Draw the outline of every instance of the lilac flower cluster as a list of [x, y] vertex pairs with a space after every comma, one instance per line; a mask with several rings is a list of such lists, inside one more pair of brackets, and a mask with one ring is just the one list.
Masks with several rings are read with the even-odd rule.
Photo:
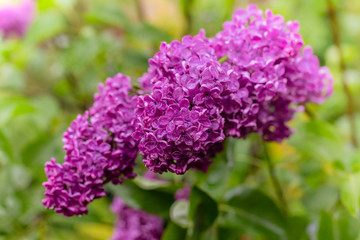
[[106, 195], [103, 185], [110, 181], [115, 184], [122, 183], [125, 179], [135, 177], [133, 171], [134, 161], [137, 155], [137, 142], [131, 136], [135, 128], [135, 119], [134, 110], [137, 101], [137, 97], [128, 95], [131, 88], [130, 83], [130, 79], [123, 75], [119, 74], [113, 78], [108, 78], [105, 85], [99, 84], [99, 94], [95, 94], [95, 101], [93, 106], [83, 115], [79, 115], [72, 123], [69, 129], [65, 132], [63, 140], [66, 153], [65, 161], [62, 165], [58, 163], [53, 159], [46, 164], [45, 170], [48, 180], [43, 184], [46, 188], [45, 197], [43, 204], [48, 208], [53, 208], [56, 212], [64, 214], [66, 216], [79, 215], [87, 213], [87, 206], [92, 200], [102, 197]]
[[144, 157], [145, 166], [152, 171], [160, 173], [168, 171], [178, 174], [183, 174], [190, 168], [206, 170], [210, 162], [209, 157], [214, 153], [213, 149], [215, 145], [222, 142], [225, 138], [223, 129], [225, 120], [221, 115], [223, 110], [222, 97], [230, 93], [233, 87], [228, 74], [222, 68], [215, 55], [214, 49], [210, 47], [204, 32], [194, 37], [189, 36], [183, 37], [182, 42], [174, 41], [169, 44], [162, 43], [159, 51], [153, 58], [149, 60], [150, 66], [147, 73], [140, 79], [144, 88], [152, 92], [140, 97], [136, 111], [139, 120], [133, 137], [139, 140], [139, 150]]
[[[139, 79], [146, 94], [139, 96], [129, 96], [131, 90], [130, 79], [120, 74], [107, 80], [105, 85], [99, 85], [99, 94], [95, 94], [94, 105], [83, 115], [79, 115], [64, 135], [65, 162], [61, 165], [53, 159], [47, 163], [45, 170], [48, 180], [44, 185], [46, 189], [44, 202], [45, 206], [67, 216], [83, 214], [87, 212], [87, 205], [93, 200], [106, 195], [103, 185], [110, 181], [115, 184], [122, 183], [125, 179], [134, 177], [133, 166], [138, 151], [144, 156], [143, 161], [148, 169], [155, 173], [171, 172], [182, 175], [191, 168], [206, 171], [211, 163], [210, 159], [221, 150], [226, 137], [245, 138], [249, 133], [258, 132], [266, 141], [280, 141], [290, 136], [292, 129], [287, 125], [297, 111], [301, 111], [306, 103], [322, 103], [332, 92], [332, 77], [326, 67], [320, 67], [318, 59], [313, 53], [310, 47], [303, 48], [303, 40], [298, 32], [299, 26], [297, 22], [284, 22], [283, 18], [267, 10], [264, 15], [254, 4], [245, 9], [237, 9], [232, 20], [224, 24], [224, 29], [211, 39], [206, 38], [204, 30], [195, 36], [185, 36], [181, 42], [162, 43], [159, 51], [149, 61], [148, 71]], [[150, 224], [140, 228], [140, 221], [135, 210], [128, 210], [120, 200], [116, 200], [122, 212], [121, 218], [129, 220], [118, 219], [118, 236], [113, 239], [125, 239], [119, 235], [126, 233], [126, 239], [156, 239], [138, 235], [144, 231], [152, 232], [156, 227]], [[189, 188], [176, 194], [177, 199], [188, 198]], [[134, 227], [129, 228], [128, 221], [133, 221]], [[134, 212], [134, 218], [130, 217], [130, 212]], [[160, 226], [159, 222], [154, 225]]]
[[34, 17], [35, 8], [35, 4], [34, 0], [25, 0], [17, 6], [13, 5], [6, 5], [0, 9], [0, 30], [5, 38], [6, 38], [12, 35], [16, 35], [20, 37], [24, 36], [24, 35], [32, 21]]
[[163, 232], [163, 220], [155, 215], [151, 215], [143, 211], [131, 208], [125, 205], [123, 201], [120, 198], [116, 197], [113, 202], [111, 207], [112, 211], [116, 214], [115, 230], [112, 237], [112, 240], [160, 240]]
[[266, 10], [264, 18], [263, 12], [254, 5], [249, 5], [247, 9], [239, 9], [234, 13], [232, 21], [224, 22], [224, 30], [220, 32], [211, 40], [211, 44], [215, 50], [218, 58], [227, 56], [227, 60], [222, 66], [229, 71], [233, 71], [238, 74], [237, 85], [237, 91], [224, 99], [226, 102], [223, 116], [226, 120], [225, 126], [227, 135], [237, 137], [246, 137], [247, 133], [256, 132], [262, 135], [265, 140], [280, 141], [288, 137], [292, 131], [286, 124], [292, 118], [294, 113], [302, 109], [301, 105], [308, 102], [320, 103], [332, 93], [332, 77], [326, 67], [319, 67], [319, 62], [309, 46], [305, 47], [302, 53], [303, 41], [299, 33], [299, 25], [296, 21], [284, 23], [283, 17], [279, 15], [274, 15], [270, 10]]

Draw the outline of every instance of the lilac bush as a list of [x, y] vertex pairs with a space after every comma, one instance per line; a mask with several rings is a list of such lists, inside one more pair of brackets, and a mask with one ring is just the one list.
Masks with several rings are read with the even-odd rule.
[[113, 201], [111, 208], [115, 215], [116, 213], [116, 219], [114, 231], [113, 235], [111, 239], [112, 240], [160, 240], [163, 232], [163, 223], [162, 219], [155, 215], [152, 215], [140, 210], [139, 210], [126, 206], [122, 199], [116, 197]]
[[[160, 50], [149, 61], [148, 71], [139, 79], [143, 89], [135, 93], [130, 84], [130, 78], [121, 74], [106, 80], [105, 86], [100, 84], [99, 93], [95, 95], [93, 106], [86, 112], [75, 119], [64, 136], [65, 163], [59, 164], [53, 159], [46, 164], [45, 170], [48, 180], [44, 185], [46, 189], [44, 203], [46, 207], [68, 216], [87, 214], [87, 205], [93, 200], [107, 195], [102, 185], [108, 182], [118, 184], [129, 178], [134, 178], [133, 168], [138, 151], [142, 156], [146, 168], [155, 173], [171, 172], [182, 175], [191, 168], [206, 171], [214, 155], [222, 150], [226, 137], [246, 138], [249, 133], [258, 133], [267, 141], [280, 141], [290, 136], [293, 130], [287, 125], [297, 111], [303, 111], [305, 103], [321, 103], [332, 93], [332, 77], [326, 67], [320, 67], [318, 59], [313, 53], [310, 47], [303, 48], [303, 40], [298, 32], [299, 26], [297, 22], [284, 22], [283, 18], [268, 10], [264, 13], [253, 4], [246, 9], [237, 9], [232, 20], [224, 24], [224, 29], [212, 38], [206, 38], [204, 30], [195, 36], [184, 36], [181, 41], [160, 44]], [[149, 217], [144, 213], [126, 207], [121, 200], [115, 199], [113, 209], [119, 215], [114, 239], [157, 239], [161, 236], [162, 222], [153, 216]], [[175, 199], [188, 199], [190, 188], [184, 188], [175, 195]]]

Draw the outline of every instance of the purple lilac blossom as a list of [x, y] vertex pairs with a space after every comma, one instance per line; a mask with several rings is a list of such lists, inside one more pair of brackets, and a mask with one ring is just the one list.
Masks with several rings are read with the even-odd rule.
[[84, 115], [80, 115], [72, 122], [70, 127], [64, 134], [63, 140], [66, 153], [65, 161], [62, 165], [58, 163], [53, 159], [45, 164], [45, 170], [48, 180], [43, 184], [46, 190], [43, 204], [48, 208], [53, 208], [57, 213], [61, 213], [67, 216], [87, 214], [87, 204], [96, 199], [106, 195], [103, 185], [110, 181], [115, 184], [121, 183], [128, 178], [136, 177], [133, 171], [134, 161], [137, 155], [137, 142], [131, 136], [135, 128], [135, 115], [134, 110], [137, 100], [137, 96], [128, 96], [131, 89], [130, 82], [130, 77], [119, 74], [114, 77], [107, 79], [105, 85], [99, 83], [99, 93], [95, 94], [93, 106]]
[[34, 0], [25, 0], [18, 5], [9, 5], [3, 6], [0, 10], [0, 30], [5, 38], [6, 38], [12, 35], [16, 35], [19, 37], [23, 37], [27, 30], [33, 20], [35, 12], [35, 4]]
[[169, 182], [165, 179], [160, 177], [160, 175], [158, 175], [158, 174], [151, 171], [147, 171], [143, 173], [142, 177], [146, 179], [147, 180], [154, 181], [158, 181]]
[[116, 215], [115, 229], [111, 240], [160, 240], [163, 232], [163, 222], [161, 218], [155, 215], [149, 214], [141, 210], [134, 209], [127, 206], [125, 204], [120, 198], [116, 197], [113, 202], [111, 206], [112, 210]]
[[175, 193], [175, 196], [174, 196], [176, 200], [189, 200], [189, 197], [191, 192], [191, 188], [188, 186], [186, 186], [182, 188], [177, 190]]
[[205, 36], [204, 30], [194, 37], [186, 36], [180, 41], [174, 41], [169, 44], [163, 42], [160, 47], [160, 52], [156, 53], [154, 57], [149, 60], [150, 67], [140, 80], [143, 86], [150, 94], [139, 97], [137, 109], [138, 123], [133, 137], [139, 140], [139, 152], [144, 155], [144, 163], [149, 170], [159, 173], [168, 171], [178, 174], [184, 174], [189, 168], [193, 168], [205, 171], [211, 163], [209, 159], [215, 152], [215, 146], [223, 141], [225, 137], [223, 130], [225, 120], [221, 115], [223, 110], [222, 97], [230, 93], [232, 89], [230, 77], [223, 69], [217, 59], [214, 52]]
[[250, 5], [245, 9], [239, 9], [235, 11], [232, 21], [225, 22], [223, 26], [224, 30], [218, 33], [211, 41], [218, 58], [228, 56], [227, 60], [222, 66], [227, 70], [238, 74], [237, 83], [237, 91], [224, 98], [224, 111], [223, 115], [226, 120], [225, 126], [226, 136], [245, 137], [252, 132], [259, 132], [265, 140], [278, 141], [288, 137], [293, 132], [287, 125], [288, 121], [292, 119], [295, 112], [302, 110], [305, 103], [322, 103], [332, 92], [332, 77], [327, 68], [319, 66], [318, 58], [314, 56], [311, 47], [307, 46], [302, 51], [303, 41], [299, 33], [299, 23], [290, 21], [285, 24], [282, 16], [273, 14], [270, 10], [265, 10], [265, 18], [263, 12], [254, 5]]

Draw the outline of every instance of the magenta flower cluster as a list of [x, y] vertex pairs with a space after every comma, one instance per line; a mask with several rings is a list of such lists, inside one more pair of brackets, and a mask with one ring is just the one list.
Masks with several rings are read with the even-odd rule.
[[265, 11], [265, 18], [262, 11], [254, 5], [249, 5], [247, 9], [239, 9], [234, 13], [232, 21], [224, 22], [224, 30], [218, 33], [210, 42], [215, 51], [218, 58], [227, 56], [227, 60], [222, 66], [229, 71], [233, 71], [238, 74], [237, 83], [238, 88], [236, 92], [225, 98], [226, 103], [224, 113], [227, 136], [243, 137], [252, 132], [257, 132], [262, 135], [265, 140], [280, 141], [288, 137], [292, 131], [287, 125], [288, 121], [292, 119], [294, 113], [302, 109], [304, 102], [322, 103], [332, 92], [332, 77], [326, 67], [319, 67], [319, 62], [317, 57], [313, 55], [311, 47], [306, 46], [302, 52], [303, 41], [299, 33], [299, 23], [290, 21], [285, 23], [282, 16], [273, 14], [270, 9]]
[[18, 5], [6, 5], [0, 9], [0, 31], [5, 38], [6, 38], [12, 35], [15, 35], [19, 37], [23, 37], [32, 21], [33, 21], [35, 10], [35, 4], [34, 0], [25, 0]]
[[[67, 216], [83, 214], [87, 212], [87, 206], [92, 200], [106, 195], [103, 185], [108, 182], [121, 183], [126, 179], [135, 177], [133, 170], [134, 162], [138, 152], [143, 156], [143, 161], [149, 170], [156, 173], [171, 172], [182, 175], [191, 168], [206, 171], [211, 162], [211, 158], [221, 150], [226, 137], [244, 138], [250, 133], [259, 133], [266, 141], [280, 141], [290, 136], [293, 130], [287, 125], [297, 111], [302, 111], [305, 103], [322, 103], [332, 92], [332, 77], [327, 68], [319, 66], [319, 62], [309, 46], [303, 48], [303, 40], [298, 32], [299, 26], [297, 22], [284, 22], [283, 18], [267, 10], [265, 14], [253, 4], [246, 9], [237, 9], [232, 20], [224, 24], [224, 29], [212, 38], [206, 38], [204, 30], [195, 36], [185, 36], [182, 40], [161, 44], [160, 49], [149, 61], [149, 69], [139, 80], [144, 90], [136, 92], [131, 88], [129, 77], [120, 74], [107, 80], [105, 86], [99, 85], [99, 94], [95, 94], [94, 105], [83, 115], [79, 115], [64, 135], [65, 162], [61, 165], [53, 159], [47, 163], [45, 169], [48, 181], [44, 183], [46, 190], [43, 202], [45, 206]], [[125, 219], [120, 228], [119, 232], [130, 231]], [[184, 190], [184, 194], [179, 192], [176, 198], [187, 198], [189, 190]]]
[[48, 180], [43, 184], [46, 189], [45, 193], [46, 199], [43, 200], [43, 204], [48, 208], [53, 208], [57, 213], [61, 213], [66, 216], [79, 215], [87, 213], [87, 206], [92, 200], [102, 197], [106, 195], [103, 185], [110, 181], [115, 184], [122, 183], [125, 179], [135, 177], [133, 171], [134, 161], [137, 155], [137, 142], [131, 136], [135, 128], [135, 116], [134, 111], [138, 97], [128, 95], [131, 89], [129, 77], [119, 74], [116, 77], [107, 79], [106, 86], [99, 84], [99, 94], [95, 94], [95, 101], [93, 106], [83, 115], [79, 115], [72, 123], [69, 129], [65, 132], [63, 140], [66, 153], [65, 161], [62, 165], [58, 163], [53, 159], [46, 164], [45, 170]]
[[139, 151], [144, 157], [145, 166], [152, 171], [160, 173], [168, 171], [178, 174], [183, 174], [190, 168], [206, 170], [209, 164], [213, 146], [224, 141], [225, 137], [224, 130], [225, 119], [221, 116], [223, 109], [222, 96], [227, 94], [233, 89], [232, 82], [217, 60], [214, 50], [208, 43], [203, 31], [195, 37], [187, 36], [183, 38], [182, 42], [174, 41], [169, 44], [162, 43], [159, 52], [149, 61], [150, 65], [149, 71], [140, 80], [146, 89], [151, 90], [150, 94], [140, 96], [136, 112], [139, 120], [133, 137], [139, 141]]
[[140, 210], [134, 209], [127, 206], [125, 204], [120, 198], [116, 197], [113, 201], [111, 208], [116, 215], [116, 219], [114, 232], [111, 240], [160, 240], [163, 232], [163, 223], [162, 219], [155, 215], [152, 215]]

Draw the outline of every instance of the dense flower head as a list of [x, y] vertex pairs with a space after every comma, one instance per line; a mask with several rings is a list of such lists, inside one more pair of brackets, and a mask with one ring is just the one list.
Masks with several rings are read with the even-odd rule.
[[137, 97], [128, 95], [131, 89], [130, 83], [130, 79], [123, 75], [119, 74], [112, 78], [106, 79], [106, 86], [99, 84], [99, 93], [95, 95], [94, 104], [84, 115], [80, 115], [72, 122], [70, 127], [64, 134], [63, 140], [66, 153], [65, 161], [62, 165], [58, 163], [53, 159], [46, 163], [45, 171], [48, 179], [48, 181], [43, 184], [46, 188], [45, 197], [43, 204], [48, 208], [53, 208], [56, 212], [64, 214], [66, 216], [79, 215], [87, 213], [87, 206], [92, 200], [102, 197], [106, 195], [103, 185], [108, 182], [121, 183], [126, 179], [135, 177], [133, 171], [134, 161], [137, 155], [137, 142], [131, 136], [135, 127], [135, 115], [134, 110], [137, 101]]
[[34, 16], [35, 8], [35, 4], [34, 0], [25, 0], [18, 5], [9, 5], [3, 6], [0, 10], [0, 30], [5, 38], [14, 35], [21, 37], [24, 35], [32, 21]]
[[138, 122], [134, 136], [139, 141], [139, 152], [144, 155], [143, 161], [149, 170], [159, 173], [169, 171], [178, 174], [183, 174], [190, 168], [206, 170], [210, 162], [209, 158], [214, 154], [214, 145], [221, 143], [225, 137], [223, 130], [224, 124], [224, 119], [221, 115], [223, 109], [222, 100], [223, 96], [229, 94], [232, 88], [229, 74], [223, 70], [207, 40], [203, 31], [194, 37], [185, 36], [181, 42], [161, 43], [160, 50], [149, 62], [150, 66], [147, 73], [140, 80], [147, 90], [152, 90], [150, 94], [139, 96], [137, 110]]
[[[132, 169], [134, 161], [137, 156], [138, 147], [138, 143], [132, 136], [135, 129], [135, 121], [136, 123], [135, 111], [138, 96], [128, 94], [132, 91], [131, 81], [129, 77], [118, 73], [115, 77], [106, 79], [106, 87], [102, 84], [99, 85], [99, 93], [95, 94], [93, 106], [90, 109], [90, 122], [99, 129], [107, 129], [108, 133], [110, 134], [109, 139], [111, 139], [111, 155], [108, 159], [109, 168], [106, 169], [106, 176], [115, 184], [123, 182], [126, 178], [126, 176], [133, 176]], [[125, 178], [118, 178], [124, 173]]]
[[163, 222], [161, 218], [155, 215], [149, 214], [143, 211], [128, 207], [120, 198], [116, 197], [113, 202], [111, 207], [112, 211], [116, 214], [116, 220], [115, 227], [113, 235], [111, 239], [114, 240], [160, 240], [163, 232]]
[[319, 66], [318, 58], [313, 55], [312, 49], [308, 46], [303, 49], [303, 40], [298, 32], [300, 24], [290, 21], [285, 23], [282, 16], [273, 14], [270, 10], [265, 10], [265, 17], [263, 12], [254, 5], [249, 5], [247, 9], [239, 9], [234, 13], [232, 21], [225, 22], [223, 31], [219, 32], [211, 41], [218, 58], [228, 56], [227, 61], [223, 64], [224, 68], [237, 74], [237, 91], [224, 99], [225, 107], [223, 116], [226, 120], [225, 127], [228, 136], [243, 137], [252, 132], [259, 132], [267, 140], [273, 140], [280, 141], [290, 135], [292, 131], [285, 123], [292, 119], [294, 113], [302, 109], [301, 105], [308, 102], [320, 103], [332, 93], [332, 77], [327, 68]]

